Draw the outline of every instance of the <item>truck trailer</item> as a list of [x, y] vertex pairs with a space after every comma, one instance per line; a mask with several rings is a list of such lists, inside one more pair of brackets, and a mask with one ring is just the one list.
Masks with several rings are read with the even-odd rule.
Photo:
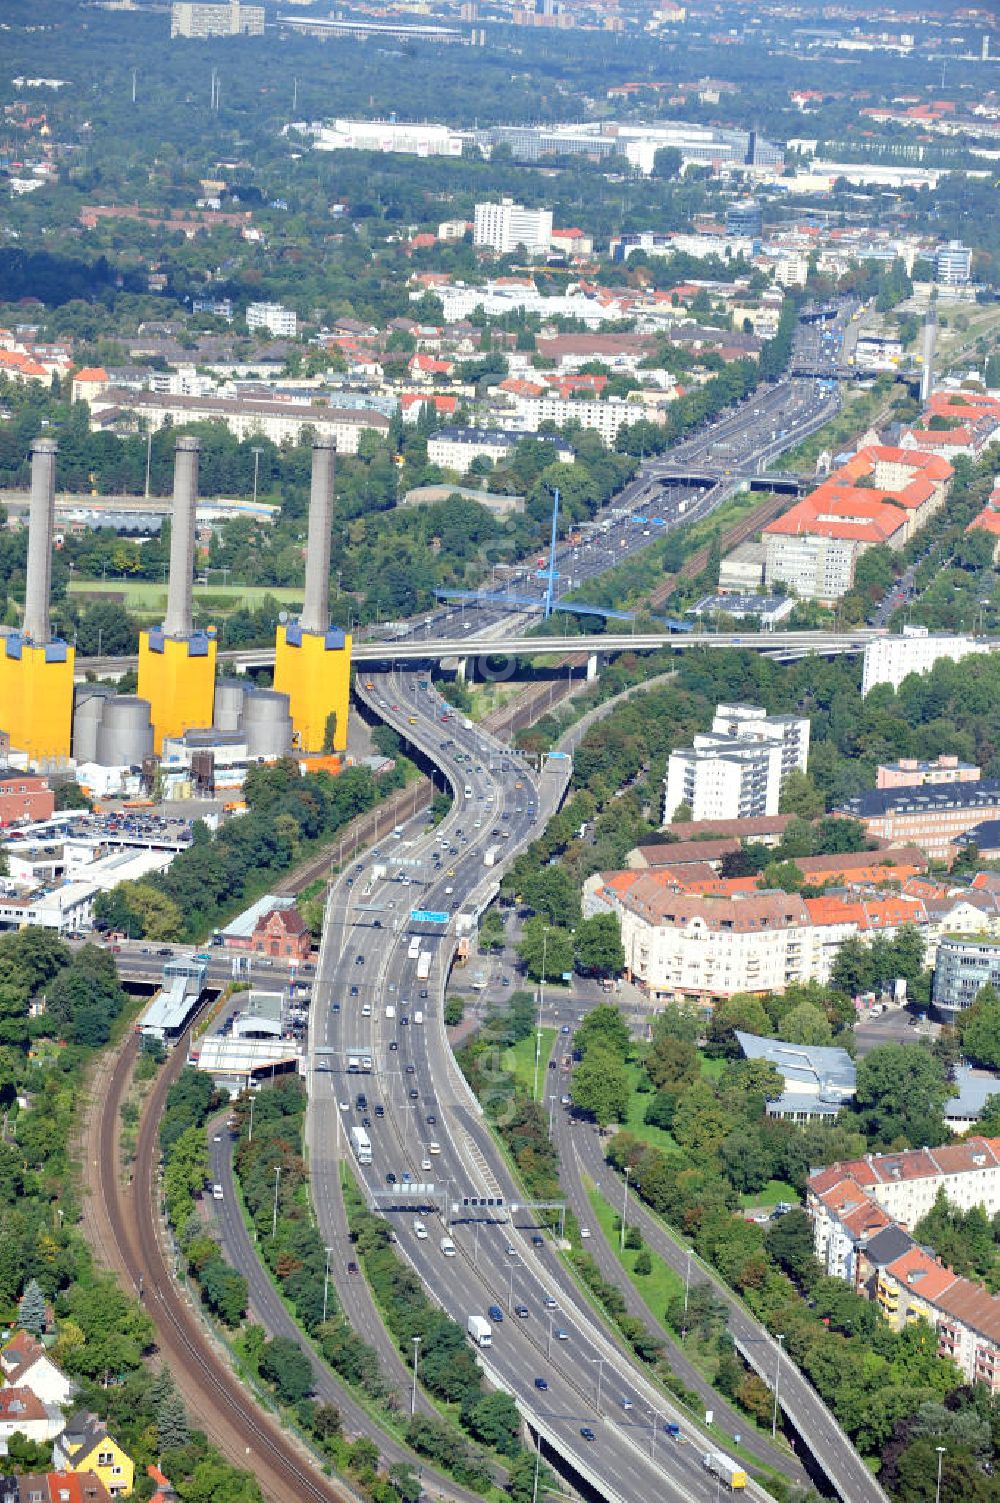
[[747, 1487], [747, 1474], [741, 1466], [723, 1453], [716, 1451], [709, 1451], [703, 1455], [703, 1465], [706, 1470], [716, 1477], [732, 1491], [743, 1490]]
[[490, 1324], [484, 1317], [474, 1314], [468, 1316], [467, 1325], [467, 1330], [470, 1337], [479, 1347], [486, 1348], [492, 1346], [492, 1329]]

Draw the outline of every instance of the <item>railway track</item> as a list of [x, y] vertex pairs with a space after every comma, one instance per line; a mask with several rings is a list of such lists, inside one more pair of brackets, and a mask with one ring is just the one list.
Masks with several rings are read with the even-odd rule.
[[118, 1129], [120, 1105], [131, 1076], [138, 1045], [137, 1036], [132, 1035], [118, 1052], [110, 1075], [99, 1078], [104, 1097], [85, 1140], [88, 1152], [98, 1149], [90, 1167], [96, 1175], [94, 1204], [87, 1210], [91, 1232], [102, 1233], [105, 1259], [141, 1297], [156, 1329], [158, 1350], [200, 1428], [204, 1428], [231, 1463], [251, 1470], [268, 1498], [279, 1503], [354, 1503], [353, 1496], [324, 1477], [270, 1414], [258, 1406], [211, 1343], [173, 1278], [158, 1232], [157, 1198], [158, 1128], [166, 1094], [183, 1067], [187, 1050], [179, 1043], [155, 1082], [142, 1116], [136, 1150], [134, 1181], [126, 1188], [121, 1185], [118, 1160]]
[[[791, 504], [791, 498], [781, 495], [770, 494], [752, 512], [721, 534], [720, 539], [720, 551], [725, 554], [749, 538], [757, 531], [770, 522]], [[679, 580], [694, 577], [706, 567], [711, 547], [709, 543], [701, 546], [685, 560], [680, 569], [674, 574], [668, 575], [649, 595], [649, 604], [655, 608], [663, 607]]]

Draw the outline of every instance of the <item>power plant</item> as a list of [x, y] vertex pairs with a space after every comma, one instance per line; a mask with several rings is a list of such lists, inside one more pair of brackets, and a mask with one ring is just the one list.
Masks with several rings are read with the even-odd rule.
[[[345, 750], [347, 742], [351, 636], [329, 625], [329, 579], [334, 486], [335, 444], [331, 438], [317, 438], [313, 444], [304, 605], [299, 621], [277, 628], [274, 688], [288, 697], [296, 742], [301, 751], [315, 753], [324, 749]], [[329, 716], [334, 716], [332, 736], [326, 741]]]
[[61, 639], [52, 636], [49, 612], [55, 508], [55, 464], [57, 445], [52, 439], [38, 438], [32, 444], [29, 528], [24, 617], [21, 632], [7, 632], [0, 643], [0, 728], [8, 733], [11, 747], [27, 756], [32, 764], [67, 760], [70, 755], [75, 650]]
[[335, 447], [329, 440], [316, 440], [313, 451], [304, 605], [299, 622], [278, 626], [274, 689], [262, 689], [240, 679], [215, 682], [217, 645], [214, 631], [193, 629], [193, 579], [200, 440], [183, 435], [176, 441], [168, 593], [163, 624], [140, 632], [137, 696], [120, 695], [107, 685], [80, 685], [74, 702], [75, 649], [52, 634], [49, 614], [55, 510], [56, 443], [44, 437], [33, 442], [24, 620], [20, 631], [0, 632], [0, 732], [7, 733], [10, 747], [33, 765], [68, 761], [105, 768], [148, 767], [154, 757], [185, 766], [209, 754], [235, 767], [287, 754], [293, 747], [311, 753], [347, 747], [351, 638], [329, 625], [329, 583]]
[[183, 435], [176, 442], [167, 610], [162, 627], [140, 633], [138, 676], [138, 695], [150, 704], [155, 753], [160, 754], [165, 737], [181, 737], [187, 730], [212, 726], [213, 715], [216, 655], [215, 632], [194, 631], [192, 621], [195, 520], [200, 439]]

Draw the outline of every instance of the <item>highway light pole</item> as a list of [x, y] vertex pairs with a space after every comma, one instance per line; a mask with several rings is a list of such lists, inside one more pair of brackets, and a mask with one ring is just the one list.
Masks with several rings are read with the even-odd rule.
[[328, 1247], [326, 1250], [326, 1258], [324, 1286], [322, 1322], [325, 1324], [327, 1319], [328, 1303], [328, 1293], [331, 1255], [332, 1249]]
[[254, 447], [252, 451], [254, 458], [253, 502], [256, 506], [258, 490], [259, 460], [260, 456], [264, 451], [258, 447]]
[[604, 1357], [595, 1357], [587, 1359], [598, 1365], [597, 1387], [596, 1394], [596, 1406], [599, 1415], [601, 1412], [601, 1386], [603, 1371]]
[[272, 1224], [272, 1240], [275, 1238], [278, 1206], [278, 1198], [280, 1181], [281, 1165], [276, 1166], [276, 1176], [274, 1198]]
[[534, 1075], [533, 1100], [538, 1101], [538, 1087], [541, 1047], [541, 1021], [544, 1004], [544, 991], [547, 962], [547, 935], [548, 929], [546, 925], [543, 929], [543, 948], [542, 967], [540, 980], [537, 1018]]
[[414, 1348], [413, 1375], [411, 1394], [411, 1419], [415, 1414], [419, 1350], [422, 1338], [416, 1335], [413, 1339]]
[[781, 1359], [785, 1334], [778, 1334], [776, 1338], [778, 1345], [778, 1349], [774, 1389], [772, 1417], [772, 1438], [776, 1437], [776, 1431], [778, 1408]]
[[686, 1338], [687, 1330], [687, 1322], [689, 1301], [691, 1262], [693, 1249], [690, 1246], [687, 1250], [687, 1258], [685, 1280], [685, 1286], [684, 1309], [682, 1329], [682, 1340]]
[[508, 1313], [513, 1314], [513, 1280], [514, 1268], [517, 1261], [516, 1255], [511, 1257], [509, 1265]]
[[623, 1200], [623, 1206], [620, 1231], [620, 1249], [623, 1254], [625, 1243], [625, 1229], [629, 1181], [630, 1166], [625, 1166], [624, 1173], [625, 1180]]
[[537, 1503], [538, 1486], [539, 1482], [540, 1456], [540, 1432], [536, 1431], [536, 1451], [532, 1497], [532, 1503]]
[[937, 1446], [936, 1449], [938, 1459], [935, 1503], [940, 1503], [942, 1474], [942, 1468], [943, 1456], [947, 1449], [943, 1446]]

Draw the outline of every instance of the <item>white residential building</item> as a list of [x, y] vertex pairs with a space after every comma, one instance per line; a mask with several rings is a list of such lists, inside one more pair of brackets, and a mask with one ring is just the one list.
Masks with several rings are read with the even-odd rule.
[[204, 3], [200, 0], [175, 0], [171, 8], [171, 37], [198, 38], [232, 35], [264, 35], [265, 10], [263, 6], [242, 4], [237, 0], [231, 0], [227, 3]]
[[320, 436], [334, 438], [340, 454], [356, 454], [361, 433], [369, 429], [385, 436], [391, 423], [384, 413], [365, 409], [344, 410], [295, 402], [175, 396], [110, 389], [91, 402], [91, 429], [103, 428], [124, 415], [142, 417], [150, 429], [199, 421], [222, 421], [240, 441], [260, 435], [279, 445], [287, 440], [297, 444], [304, 428], [310, 428]]
[[952, 240], [938, 248], [935, 257], [935, 270], [937, 282], [949, 286], [960, 286], [968, 284], [971, 279], [972, 253], [960, 240]]
[[[427, 455], [430, 462], [465, 475], [475, 458], [488, 458], [494, 465], [505, 459], [524, 436], [518, 432], [490, 429], [445, 428], [430, 436], [427, 443]], [[545, 440], [553, 445], [553, 460], [571, 463], [574, 457], [572, 448], [564, 442], [545, 436]]]
[[[626, 302], [604, 291], [599, 295], [571, 284], [563, 294], [546, 296], [528, 279], [506, 279], [473, 286], [462, 283], [437, 285], [432, 289], [441, 302], [445, 322], [451, 323], [466, 319], [479, 308], [487, 317], [502, 317], [520, 310], [538, 314], [545, 321], [562, 317], [579, 319], [589, 328], [598, 328], [602, 323], [617, 321], [629, 316]], [[410, 300], [416, 302], [424, 295], [425, 287], [411, 290]]]
[[506, 198], [499, 203], [484, 203], [475, 205], [474, 232], [474, 245], [492, 249], [498, 254], [510, 254], [522, 245], [530, 256], [544, 255], [549, 251], [552, 234], [553, 218], [551, 209], [530, 210]]
[[662, 820], [669, 825], [679, 804], [688, 804], [693, 819], [732, 819], [777, 814], [781, 789], [791, 770], [805, 771], [808, 759], [810, 728], [808, 719], [791, 716], [770, 716], [760, 706], [718, 705], [710, 734], [696, 736], [692, 748], [677, 748], [669, 757]]
[[989, 643], [966, 635], [931, 635], [925, 626], [906, 626], [901, 635], [892, 635], [870, 641], [865, 646], [862, 685], [863, 696], [878, 684], [889, 684], [896, 690], [909, 674], [927, 674], [936, 662], [946, 659], [957, 662], [970, 655], [990, 651]]
[[563, 398], [556, 395], [545, 395], [540, 397], [517, 397], [516, 402], [517, 425], [527, 432], [536, 432], [544, 422], [551, 422], [559, 427], [569, 423], [579, 423], [582, 428], [596, 431], [607, 446], [612, 447], [621, 429], [639, 420], [645, 415], [641, 407], [620, 398], [601, 400]]
[[267, 302], [255, 302], [248, 305], [246, 313], [247, 330], [253, 331], [263, 329], [276, 338], [295, 338], [297, 333], [297, 317], [296, 313], [280, 304]]

